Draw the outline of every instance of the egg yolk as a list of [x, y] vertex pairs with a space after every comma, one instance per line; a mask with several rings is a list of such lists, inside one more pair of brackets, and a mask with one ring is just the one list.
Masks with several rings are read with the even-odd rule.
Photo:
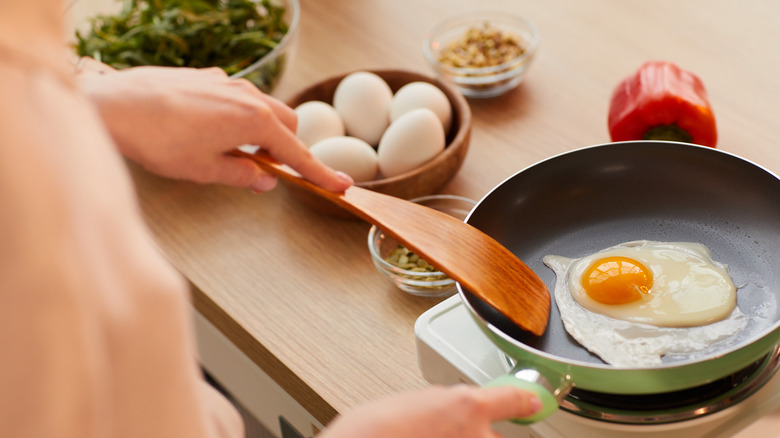
[[646, 267], [636, 260], [626, 257], [615, 256], [596, 260], [584, 273], [582, 280], [582, 285], [586, 293], [594, 300], [601, 303], [612, 305], [629, 303], [641, 299], [643, 293], [647, 293], [652, 285], [652, 274]]

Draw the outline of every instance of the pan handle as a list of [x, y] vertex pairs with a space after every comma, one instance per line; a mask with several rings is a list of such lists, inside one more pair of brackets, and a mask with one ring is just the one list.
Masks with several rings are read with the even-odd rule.
[[535, 369], [524, 368], [520, 366], [512, 370], [510, 374], [501, 376], [485, 384], [486, 387], [497, 386], [512, 386], [532, 392], [538, 397], [542, 404], [542, 409], [535, 414], [529, 417], [511, 419], [510, 421], [517, 424], [531, 424], [544, 420], [558, 409], [560, 401], [566, 397], [572, 388], [573, 384], [569, 376], [562, 376], [559, 380], [557, 387], [551, 385], [548, 379], [541, 373]]

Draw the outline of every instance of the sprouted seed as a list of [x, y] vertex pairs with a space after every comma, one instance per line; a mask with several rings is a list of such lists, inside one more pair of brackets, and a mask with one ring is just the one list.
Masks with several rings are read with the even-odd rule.
[[398, 247], [394, 249], [386, 259], [387, 262], [399, 268], [410, 271], [417, 272], [435, 272], [438, 270], [426, 261], [400, 244]]
[[439, 58], [441, 62], [458, 68], [478, 68], [496, 66], [515, 59], [524, 53], [525, 49], [519, 37], [510, 33], [503, 31], [485, 21], [481, 26], [475, 26], [467, 30], [463, 36], [447, 45], [440, 53]]
[[416, 272], [436, 272], [439, 270], [413, 252], [401, 245], [398, 245], [385, 260], [392, 265], [405, 270]]
[[[431, 265], [426, 261], [410, 250], [402, 245], [398, 245], [384, 260], [396, 267], [409, 271], [422, 274], [427, 273], [437, 273], [438, 269]], [[413, 276], [406, 274], [399, 274], [399, 276], [419, 281], [436, 282], [440, 282], [448, 279], [447, 275], [439, 273], [440, 274], [422, 277], [418, 276]], [[451, 285], [438, 283], [424, 286], [416, 286], [431, 289], [443, 289]]]

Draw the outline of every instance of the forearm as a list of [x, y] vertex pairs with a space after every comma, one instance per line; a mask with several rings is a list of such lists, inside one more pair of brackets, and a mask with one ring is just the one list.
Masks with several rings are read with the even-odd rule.
[[228, 403], [206, 387], [198, 372], [186, 284], [158, 251], [136, 205], [131, 181], [91, 105], [73, 86], [73, 77], [62, 70], [15, 55], [0, 58], [0, 185], [0, 242], [4, 242], [0, 258], [0, 357], [7, 358], [0, 380], [0, 436], [29, 437], [143, 437], [241, 438], [241, 419]]

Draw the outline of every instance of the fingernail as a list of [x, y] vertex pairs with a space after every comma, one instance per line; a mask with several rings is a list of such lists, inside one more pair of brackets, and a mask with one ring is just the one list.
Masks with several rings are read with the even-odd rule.
[[273, 189], [277, 184], [277, 178], [272, 175], [268, 174], [262, 174], [250, 185], [250, 189], [255, 193], [260, 193], [268, 191]]
[[529, 406], [531, 411], [531, 415], [535, 414], [541, 411], [543, 406], [541, 401], [536, 395], [532, 395], [529, 401]]
[[349, 184], [353, 184], [354, 182], [352, 178], [348, 175], [345, 173], [341, 171], [336, 171], [336, 176], [337, 174], [338, 178], [345, 182], [348, 182]]

